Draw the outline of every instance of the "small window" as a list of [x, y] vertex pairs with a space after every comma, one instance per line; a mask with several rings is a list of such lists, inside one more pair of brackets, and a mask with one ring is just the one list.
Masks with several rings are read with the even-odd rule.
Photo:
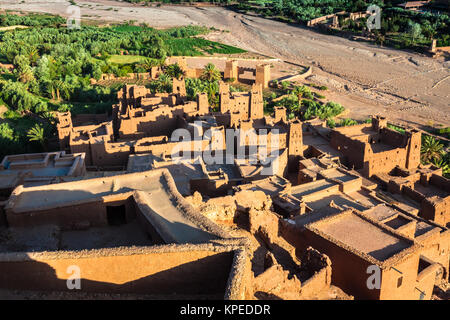
[[119, 206], [108, 206], [106, 207], [107, 211], [107, 218], [108, 224], [112, 226], [116, 226], [126, 224], [126, 210], [125, 205], [121, 205]]
[[402, 276], [398, 278], [397, 283], [397, 288], [399, 288], [402, 284], [403, 276]]

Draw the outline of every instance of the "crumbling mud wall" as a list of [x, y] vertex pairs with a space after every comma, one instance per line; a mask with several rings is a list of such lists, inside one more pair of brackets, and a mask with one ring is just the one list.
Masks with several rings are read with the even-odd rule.
[[323, 254], [311, 247], [309, 247], [303, 254], [300, 259], [301, 263], [302, 276], [301, 295], [304, 298], [311, 297], [323, 290], [331, 285], [332, 265], [330, 260], [327, 256]]
[[185, 245], [92, 250], [79, 252], [12, 253], [0, 254], [0, 288], [12, 290], [68, 291], [67, 281], [73, 273], [72, 265], [80, 269], [81, 287], [80, 291], [85, 292], [110, 293], [125, 293], [153, 295], [157, 298], [162, 296], [181, 297], [193, 299], [197, 297], [221, 299], [225, 298], [234, 299], [245, 297], [246, 273], [246, 256], [234, 246], [202, 245]]
[[277, 262], [271, 253], [269, 254], [269, 264], [264, 272], [255, 277], [253, 288], [255, 297], [260, 298], [295, 300], [304, 299], [313, 299], [323, 290], [329, 289], [331, 284], [331, 263], [328, 257], [322, 254], [313, 248], [309, 247], [303, 254], [301, 260], [301, 264], [299, 273], [293, 274]]
[[364, 175], [368, 177], [380, 173], [386, 173], [392, 171], [396, 166], [409, 169], [417, 168], [420, 162], [421, 133], [416, 130], [407, 131], [403, 134], [391, 129], [387, 127], [387, 120], [382, 117], [374, 117], [371, 124], [362, 124], [353, 126], [337, 128], [331, 131], [330, 138], [330, 145], [343, 154], [344, 158], [342, 159], [347, 166], [357, 169], [363, 169]]
[[369, 289], [366, 284], [368, 279], [367, 268], [373, 264], [350, 251], [330, 241], [307, 229], [300, 230], [296, 227], [288, 227], [284, 231], [284, 236], [290, 243], [296, 247], [296, 250], [299, 254], [309, 246], [326, 254], [331, 259], [333, 271], [331, 278], [331, 283], [340, 288], [345, 292], [352, 295], [357, 299], [369, 299], [378, 300], [380, 297], [380, 289]]
[[[67, 203], [63, 205], [54, 207], [37, 207], [31, 206], [27, 209], [16, 212], [13, 208], [16, 194], [20, 193], [23, 187], [19, 186], [10, 197], [10, 201], [5, 210], [7, 222], [10, 227], [31, 227], [39, 225], [52, 224], [68, 230], [77, 229], [79, 225], [85, 225], [95, 227], [108, 226], [107, 213], [107, 207], [124, 205], [127, 219], [130, 220], [135, 216], [135, 207], [131, 192], [118, 195], [114, 195], [103, 197], [99, 197], [86, 202], [74, 203]], [[89, 183], [87, 183], [85, 188], [89, 189]], [[71, 192], [69, 189], [67, 192]]]

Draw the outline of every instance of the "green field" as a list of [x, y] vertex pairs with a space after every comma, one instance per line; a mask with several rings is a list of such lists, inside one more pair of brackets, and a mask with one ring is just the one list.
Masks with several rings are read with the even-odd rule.
[[132, 64], [141, 62], [145, 60], [146, 58], [147, 57], [136, 55], [112, 55], [106, 60], [111, 63], [122, 64]]

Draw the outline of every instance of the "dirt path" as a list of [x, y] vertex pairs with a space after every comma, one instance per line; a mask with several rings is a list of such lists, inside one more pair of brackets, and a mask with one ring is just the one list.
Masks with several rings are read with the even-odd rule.
[[[450, 126], [450, 62], [432, 59], [418, 54], [385, 48], [318, 33], [304, 27], [295, 26], [253, 16], [240, 14], [218, 7], [209, 7], [201, 8], [174, 6], [146, 7], [108, 0], [98, 0], [84, 1], [74, 0], [80, 5], [83, 19], [114, 21], [136, 20], [160, 28], [183, 25], [205, 25], [230, 32], [212, 32], [208, 38], [283, 60], [304, 65], [313, 65], [314, 71], [311, 80], [329, 87], [331, 91], [324, 94], [341, 103], [351, 111], [347, 115], [361, 120], [371, 114], [383, 114], [398, 122], [414, 125], [439, 124]], [[26, 0], [18, 5], [17, 0], [2, 0], [0, 8], [53, 13], [64, 15], [69, 2], [62, 0]]]

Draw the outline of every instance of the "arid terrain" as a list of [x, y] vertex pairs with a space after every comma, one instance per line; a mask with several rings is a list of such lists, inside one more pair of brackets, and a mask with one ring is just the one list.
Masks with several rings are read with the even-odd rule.
[[[340, 103], [350, 110], [347, 116], [357, 119], [363, 119], [372, 114], [382, 114], [394, 121], [414, 126], [421, 125], [450, 125], [450, 62], [443, 59], [434, 59], [415, 53], [386, 48], [333, 36], [325, 35], [301, 26], [291, 25], [250, 15], [244, 15], [218, 7], [194, 7], [172, 6], [148, 7], [107, 0], [76, 1], [81, 8], [82, 19], [101, 21], [124, 21], [133, 20], [146, 23], [151, 26], [161, 28], [191, 24], [212, 27], [228, 32], [213, 32], [208, 35], [209, 39], [240, 47], [247, 50], [279, 59], [286, 62], [308, 66], [313, 65], [313, 76], [307, 80], [328, 86], [332, 90], [326, 93], [327, 98]], [[62, 0], [1, 0], [0, 9], [19, 10], [30, 12], [45, 12], [69, 16], [66, 12], [69, 2]], [[285, 63], [287, 71], [292, 68], [292, 64]]]

